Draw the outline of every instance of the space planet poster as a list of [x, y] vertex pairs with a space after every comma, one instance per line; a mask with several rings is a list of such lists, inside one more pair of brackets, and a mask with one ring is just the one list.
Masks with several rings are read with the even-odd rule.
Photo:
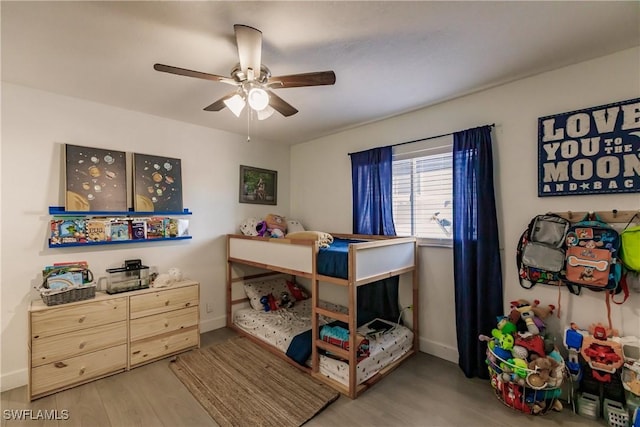
[[181, 159], [135, 153], [133, 153], [133, 176], [134, 210], [140, 212], [183, 212]]
[[66, 168], [66, 185], [65, 210], [70, 211], [119, 212], [127, 210], [126, 152], [65, 144], [64, 148]]
[[640, 193], [640, 97], [606, 105], [538, 118], [538, 197], [551, 196], [626, 193]]

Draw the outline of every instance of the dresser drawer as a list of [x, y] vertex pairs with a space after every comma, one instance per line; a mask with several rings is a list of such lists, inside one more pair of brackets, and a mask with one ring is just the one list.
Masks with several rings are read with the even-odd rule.
[[126, 298], [117, 298], [64, 307], [64, 305], [55, 308], [31, 312], [31, 329], [32, 339], [36, 339], [44, 337], [73, 331], [119, 321], [125, 321], [127, 317], [127, 309]]
[[31, 395], [32, 397], [61, 388], [65, 388], [74, 385], [85, 382], [97, 377], [103, 376], [120, 371], [125, 369], [127, 364], [126, 356], [126, 344], [118, 346], [47, 364], [32, 369], [31, 374]]
[[132, 319], [164, 312], [198, 305], [199, 301], [199, 296], [198, 285], [193, 285], [147, 293], [130, 297], [130, 318]]
[[130, 365], [132, 366], [159, 358], [193, 347], [197, 347], [199, 343], [198, 328], [196, 326], [191, 328], [177, 331], [178, 332], [163, 335], [157, 338], [148, 339], [131, 343], [130, 348]]
[[40, 337], [33, 339], [32, 344], [31, 357], [33, 367], [56, 361], [78, 355], [122, 344], [126, 344], [127, 340], [127, 335], [126, 320], [114, 323], [110, 323], [105, 325], [87, 328], [61, 335], [57, 335], [46, 337]]
[[171, 311], [167, 312], [131, 320], [130, 329], [130, 340], [134, 341], [194, 326], [198, 325], [198, 307], [196, 306], [184, 309]]

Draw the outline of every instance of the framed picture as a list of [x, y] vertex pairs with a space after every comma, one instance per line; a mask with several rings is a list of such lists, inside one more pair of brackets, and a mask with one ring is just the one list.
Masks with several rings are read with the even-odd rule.
[[265, 204], [270, 205], [277, 205], [277, 171], [263, 169], [241, 165], [240, 170], [239, 203]]
[[66, 172], [65, 178], [66, 184], [65, 211], [97, 211], [118, 212], [127, 211], [126, 152], [65, 144], [64, 149]]
[[135, 212], [183, 212], [181, 164], [181, 160], [168, 157], [133, 153], [133, 204]]

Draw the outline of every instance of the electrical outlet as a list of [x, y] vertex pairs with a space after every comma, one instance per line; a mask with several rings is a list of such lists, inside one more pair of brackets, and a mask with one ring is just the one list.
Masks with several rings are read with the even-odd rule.
[[208, 303], [206, 305], [206, 311], [207, 313], [211, 313], [213, 310], [212, 304]]

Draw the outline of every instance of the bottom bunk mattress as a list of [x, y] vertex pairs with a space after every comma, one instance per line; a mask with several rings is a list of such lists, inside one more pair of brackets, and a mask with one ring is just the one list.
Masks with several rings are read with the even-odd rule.
[[[237, 310], [234, 314], [234, 323], [238, 328], [276, 348], [283, 353], [290, 355], [292, 342], [297, 346], [302, 342], [307, 342], [309, 347], [307, 353], [310, 354], [311, 338], [304, 339], [305, 334], [310, 337], [311, 325], [311, 299], [296, 302], [293, 308], [267, 312], [260, 311], [249, 308]], [[359, 361], [357, 365], [357, 384], [365, 382], [387, 366], [399, 359], [411, 350], [413, 342], [413, 332], [405, 326], [388, 323], [390, 330], [367, 337], [368, 341], [368, 356]], [[319, 367], [320, 373], [346, 386], [349, 384], [349, 368], [347, 362], [321, 353]], [[320, 306], [333, 311], [346, 312], [344, 307], [321, 301]], [[320, 315], [320, 325], [328, 325], [332, 320]], [[295, 353], [300, 354], [300, 349], [296, 349]], [[310, 360], [306, 360], [306, 364], [310, 366]]]

